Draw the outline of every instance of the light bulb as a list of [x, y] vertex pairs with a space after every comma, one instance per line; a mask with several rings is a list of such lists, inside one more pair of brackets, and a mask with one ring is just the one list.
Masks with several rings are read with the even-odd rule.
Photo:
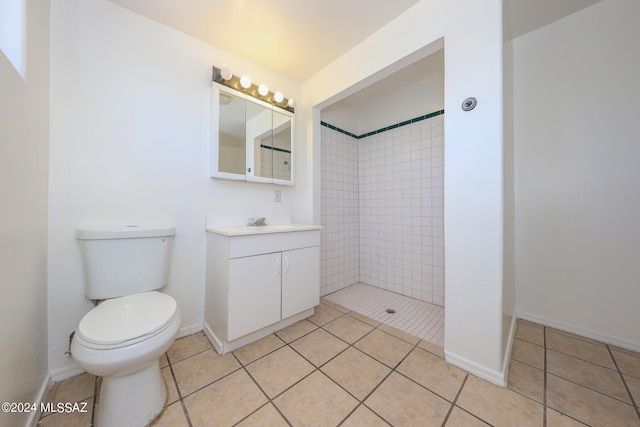
[[280, 92], [276, 92], [274, 95], [274, 100], [278, 103], [282, 102], [284, 98], [282, 93]]
[[258, 93], [263, 96], [266, 96], [269, 92], [268, 86], [264, 84], [260, 84], [258, 88]]
[[247, 89], [251, 87], [251, 79], [247, 76], [242, 76], [240, 80], [240, 83], [243, 88]]
[[222, 68], [220, 71], [221, 76], [225, 81], [230, 80], [233, 76], [231, 72], [228, 68]]
[[294, 108], [295, 106], [295, 100], [291, 98], [290, 100], [289, 98], [287, 105], [289, 106], [287, 107]]

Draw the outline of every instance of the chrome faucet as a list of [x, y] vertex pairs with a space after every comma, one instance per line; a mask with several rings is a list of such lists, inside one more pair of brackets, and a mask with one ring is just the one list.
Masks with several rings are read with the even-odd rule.
[[265, 219], [266, 218], [262, 217], [257, 219], [251, 218], [249, 219], [248, 226], [265, 226], [266, 224]]

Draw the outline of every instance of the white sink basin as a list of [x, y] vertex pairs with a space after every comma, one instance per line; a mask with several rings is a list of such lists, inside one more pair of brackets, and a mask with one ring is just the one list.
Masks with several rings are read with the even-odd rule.
[[226, 236], [235, 236], [261, 234], [280, 233], [314, 230], [318, 230], [322, 228], [321, 226], [300, 224], [282, 224], [280, 225], [250, 226], [215, 227], [207, 227], [207, 231], [210, 232]]

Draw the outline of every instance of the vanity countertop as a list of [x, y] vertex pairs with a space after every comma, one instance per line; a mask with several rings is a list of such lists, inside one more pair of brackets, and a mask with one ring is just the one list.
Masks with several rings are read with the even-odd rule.
[[281, 224], [277, 225], [253, 226], [237, 226], [217, 227], [207, 226], [206, 231], [229, 237], [235, 236], [256, 235], [262, 234], [281, 233], [316, 230], [320, 230], [322, 227], [317, 225], [295, 224]]

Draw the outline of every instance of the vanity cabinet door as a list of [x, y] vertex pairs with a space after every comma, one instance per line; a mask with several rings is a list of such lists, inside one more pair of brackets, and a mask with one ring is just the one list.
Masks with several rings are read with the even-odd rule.
[[282, 253], [282, 319], [292, 316], [319, 304], [319, 246], [287, 251]]
[[281, 253], [276, 253], [233, 259], [229, 260], [228, 328], [227, 340], [230, 341], [267, 326], [280, 321], [281, 305]]

